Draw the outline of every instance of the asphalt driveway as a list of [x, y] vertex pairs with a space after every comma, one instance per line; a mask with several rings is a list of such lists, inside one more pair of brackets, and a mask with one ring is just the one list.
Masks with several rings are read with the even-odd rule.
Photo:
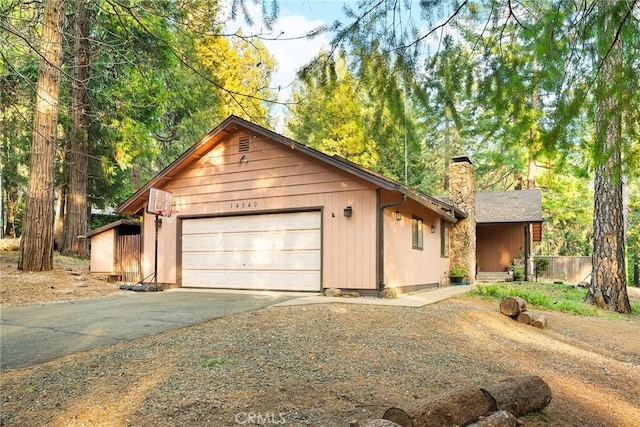
[[99, 346], [108, 345], [199, 323], [231, 314], [254, 310], [295, 298], [296, 294], [266, 293], [179, 292], [137, 293], [133, 292], [116, 296], [59, 303], [4, 308], [0, 313], [0, 371], [8, 371], [50, 361], [65, 355], [88, 350]]

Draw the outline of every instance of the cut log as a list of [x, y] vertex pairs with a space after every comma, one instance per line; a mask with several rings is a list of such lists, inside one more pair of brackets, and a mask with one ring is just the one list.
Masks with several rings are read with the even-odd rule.
[[476, 422], [467, 426], [468, 427], [514, 427], [518, 426], [518, 421], [516, 417], [511, 413], [507, 411], [498, 411], [490, 414], [486, 417], [483, 417]]
[[525, 311], [520, 313], [517, 317], [517, 321], [524, 324], [528, 325], [532, 324], [534, 320], [534, 316], [531, 312]]
[[411, 402], [400, 408], [390, 408], [384, 413], [383, 418], [394, 422], [403, 427], [450, 426], [466, 425], [488, 414], [497, 409], [496, 402], [488, 393], [480, 389], [473, 389], [453, 392], [433, 398], [425, 398]]
[[484, 388], [495, 400], [499, 409], [510, 412], [517, 417], [521, 416], [530, 412], [541, 411], [550, 403], [552, 396], [551, 390], [547, 383], [538, 376], [523, 376], [519, 377], [509, 378]]
[[512, 317], [516, 317], [522, 312], [526, 311], [526, 301], [519, 297], [507, 297], [502, 301], [500, 305], [500, 309], [501, 313], [507, 316]]
[[399, 425], [391, 421], [382, 419], [371, 419], [360, 422], [356, 421], [350, 423], [350, 427], [400, 427]]
[[547, 319], [543, 316], [538, 316], [532, 323], [532, 325], [537, 328], [542, 329], [546, 328], [547, 323]]

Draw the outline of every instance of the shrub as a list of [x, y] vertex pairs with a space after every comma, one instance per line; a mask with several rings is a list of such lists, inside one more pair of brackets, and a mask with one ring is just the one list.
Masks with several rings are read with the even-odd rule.
[[467, 276], [467, 272], [468, 273], [466, 269], [459, 267], [452, 267], [450, 271], [450, 277], [463, 277]]
[[538, 276], [543, 274], [548, 270], [549, 266], [549, 259], [547, 258], [536, 258], [534, 259], [535, 267], [535, 272], [536, 280]]

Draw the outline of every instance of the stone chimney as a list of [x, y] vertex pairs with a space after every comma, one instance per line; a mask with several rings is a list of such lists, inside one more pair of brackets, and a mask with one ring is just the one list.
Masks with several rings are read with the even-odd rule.
[[453, 157], [449, 170], [449, 197], [453, 206], [465, 212], [468, 216], [450, 227], [450, 246], [449, 259], [451, 268], [458, 267], [466, 269], [468, 273], [467, 280], [474, 284], [476, 272], [476, 230], [475, 207], [475, 184], [474, 171], [471, 159], [466, 156]]

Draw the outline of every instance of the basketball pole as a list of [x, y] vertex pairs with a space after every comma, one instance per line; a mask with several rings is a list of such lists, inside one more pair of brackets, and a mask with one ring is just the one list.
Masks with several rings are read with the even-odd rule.
[[155, 242], [154, 265], [154, 290], [158, 290], [157, 278], [158, 254], [158, 237], [161, 220], [158, 213], [156, 213], [155, 216]]

